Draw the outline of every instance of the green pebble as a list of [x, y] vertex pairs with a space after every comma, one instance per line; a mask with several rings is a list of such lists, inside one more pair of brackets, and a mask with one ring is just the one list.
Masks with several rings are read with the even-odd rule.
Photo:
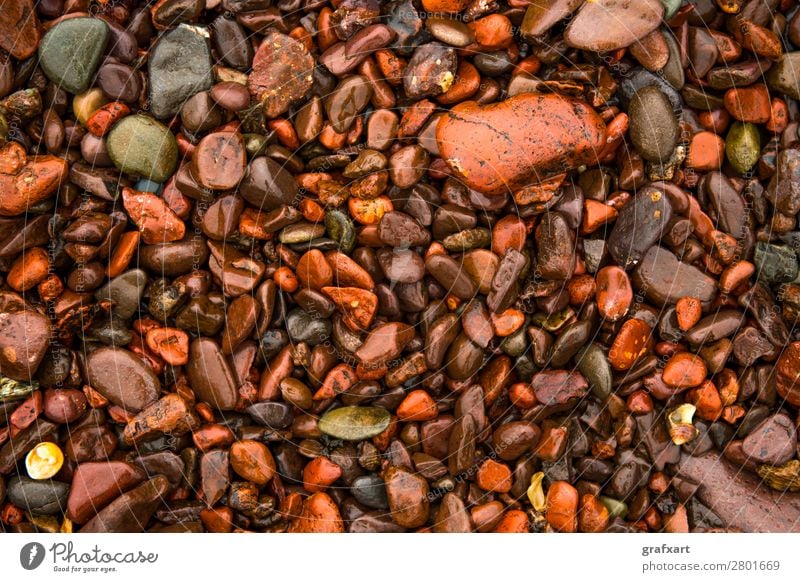
[[150, 117], [142, 115], [133, 115], [123, 119], [113, 127], [107, 138], [107, 147], [109, 155], [114, 163], [122, 172], [146, 178], [158, 183], [164, 183], [176, 169], [178, 160], [178, 149], [174, 136], [166, 126]]
[[744, 174], [750, 171], [757, 162], [760, 155], [760, 138], [757, 127], [751, 123], [735, 122], [732, 125], [727, 135], [726, 142], [726, 155], [731, 165], [736, 171]]
[[75, 94], [85, 91], [90, 85], [103, 56], [110, 36], [107, 24], [103, 20], [92, 18], [73, 18], [61, 22], [46, 33], [39, 47], [39, 61], [42, 69], [51, 81], [68, 92]]

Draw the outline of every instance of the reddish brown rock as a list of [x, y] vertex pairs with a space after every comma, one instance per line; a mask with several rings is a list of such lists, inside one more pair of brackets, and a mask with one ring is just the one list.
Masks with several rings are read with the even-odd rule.
[[67, 516], [73, 521], [79, 524], [83, 524], [115, 498], [143, 481], [146, 477], [144, 471], [127, 463], [116, 461], [83, 463], [75, 470], [67, 503]]
[[[602, 119], [585, 102], [554, 94], [536, 94], [528, 93], [513, 97], [500, 103], [482, 106], [474, 102], [465, 102], [454, 107], [438, 122], [436, 137], [441, 154], [458, 178], [472, 188], [491, 195], [499, 195], [509, 191], [513, 192], [581, 165], [595, 163], [600, 149], [604, 144], [606, 129]], [[471, 135], [471, 140], [464, 140], [463, 135]]]
[[306, 499], [303, 503], [301, 514], [293, 520], [288, 530], [289, 533], [344, 533], [343, 521], [336, 504], [328, 494], [318, 491]]
[[37, 50], [40, 39], [40, 33], [39, 24], [32, 0], [11, 0], [3, 3], [0, 12], [0, 47], [18, 60], [24, 60], [32, 56]]
[[69, 169], [68, 165], [65, 160], [48, 155], [33, 157], [16, 175], [0, 174], [0, 216], [16, 216], [24, 213], [32, 206], [44, 200], [54, 193], [62, 181], [66, 179]]
[[253, 68], [248, 79], [248, 87], [252, 95], [263, 102], [265, 115], [269, 118], [277, 117], [287, 111], [291, 104], [303, 98], [311, 88], [313, 80], [314, 59], [303, 44], [285, 34], [270, 32], [263, 39], [253, 59]]
[[713, 452], [700, 457], [684, 454], [677, 466], [678, 475], [695, 483], [699, 483], [698, 498], [720, 518], [725, 526], [750, 533], [766, 532], [779, 533], [800, 533], [800, 493], [773, 491], [766, 487], [760, 477], [732, 465]]

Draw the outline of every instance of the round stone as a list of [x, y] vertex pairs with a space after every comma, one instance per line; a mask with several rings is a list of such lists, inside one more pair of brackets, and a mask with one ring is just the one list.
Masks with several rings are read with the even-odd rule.
[[133, 115], [123, 119], [113, 127], [107, 138], [107, 147], [109, 155], [114, 163], [122, 172], [146, 178], [158, 183], [163, 183], [171, 176], [177, 166], [178, 156], [177, 145], [174, 136], [167, 127], [152, 118], [142, 115]]
[[375, 407], [368, 407], [350, 406], [336, 409], [325, 413], [320, 419], [318, 427], [321, 432], [342, 440], [356, 441], [368, 439], [381, 434], [389, 425], [391, 418], [390, 414], [386, 409]]
[[102, 20], [93, 18], [73, 18], [62, 21], [52, 28], [44, 37], [39, 48], [39, 63], [49, 79], [68, 92], [75, 94], [83, 92], [89, 87], [107, 46], [109, 35], [108, 25]]

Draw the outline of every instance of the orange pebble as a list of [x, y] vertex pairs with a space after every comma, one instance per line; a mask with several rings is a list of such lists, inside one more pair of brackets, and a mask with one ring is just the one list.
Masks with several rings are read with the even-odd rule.
[[676, 315], [679, 328], [684, 331], [691, 329], [700, 319], [702, 315], [702, 306], [700, 300], [695, 297], [680, 297], [676, 304]]
[[285, 267], [279, 267], [275, 272], [273, 276], [275, 282], [281, 290], [290, 293], [297, 291], [299, 284], [298, 280], [290, 268], [283, 266]]

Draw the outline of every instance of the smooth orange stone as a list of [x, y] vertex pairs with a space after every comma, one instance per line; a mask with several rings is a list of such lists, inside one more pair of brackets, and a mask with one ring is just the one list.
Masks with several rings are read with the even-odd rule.
[[765, 128], [769, 131], [779, 134], [785, 130], [789, 122], [789, 115], [788, 108], [785, 101], [782, 99], [776, 97], [772, 99], [770, 118], [765, 124]]
[[305, 467], [303, 473], [303, 485], [306, 490], [310, 492], [321, 492], [325, 490], [341, 477], [342, 473], [341, 467], [324, 456], [320, 456], [311, 460]]
[[755, 270], [755, 266], [749, 261], [742, 260], [731, 265], [723, 270], [719, 282], [720, 290], [724, 293], [731, 293], [754, 274]]
[[575, 276], [567, 282], [567, 290], [569, 294], [569, 301], [571, 305], [581, 305], [585, 302], [594, 298], [596, 291], [596, 283], [594, 277], [588, 274], [584, 274]]
[[702, 315], [702, 306], [700, 300], [694, 297], [680, 297], [676, 304], [676, 313], [678, 325], [682, 331], [687, 331], [693, 327], [700, 319]]
[[299, 287], [299, 283], [293, 271], [288, 267], [283, 266], [276, 269], [273, 279], [280, 289], [286, 292], [291, 293], [295, 292]]
[[513, 25], [507, 16], [495, 13], [476, 20], [468, 24], [475, 36], [476, 41], [482, 50], [498, 50], [506, 48], [510, 45], [513, 39]]
[[480, 89], [481, 77], [477, 68], [466, 60], [462, 60], [459, 64], [454, 82], [446, 92], [436, 97], [436, 100], [443, 105], [450, 105], [464, 101], [470, 98]]
[[719, 108], [709, 111], [698, 112], [698, 119], [703, 127], [708, 131], [714, 134], [720, 135], [724, 133], [728, 127], [731, 117], [725, 108]]
[[313, 494], [304, 501], [300, 515], [292, 521], [288, 533], [341, 533], [345, 532], [343, 521], [337, 506], [331, 497], [322, 491]]
[[496, 533], [528, 533], [529, 529], [529, 522], [526, 512], [519, 510], [509, 510], [503, 515], [498, 524], [493, 531]]
[[323, 287], [322, 290], [337, 306], [342, 311], [344, 323], [353, 331], [360, 332], [368, 330], [374, 318], [378, 303], [377, 297], [374, 293], [355, 287]]
[[69, 168], [66, 160], [47, 155], [30, 158], [26, 164], [14, 175], [0, 174], [0, 216], [16, 216], [24, 213], [31, 207], [50, 196], [68, 176]]
[[490, 491], [500, 493], [507, 493], [511, 489], [513, 481], [511, 469], [506, 465], [488, 458], [479, 468], [476, 477], [476, 481], [479, 487], [485, 491]]
[[23, 292], [33, 288], [41, 282], [47, 276], [49, 269], [49, 256], [47, 251], [40, 247], [35, 247], [26, 250], [17, 258], [8, 274], [6, 281], [11, 288], [19, 292]]
[[724, 160], [725, 152], [725, 142], [720, 136], [708, 131], [702, 131], [693, 136], [689, 146], [689, 151], [685, 163], [686, 167], [692, 168], [697, 170], [706, 171], [714, 170], [720, 168]]
[[702, 420], [715, 421], [719, 419], [722, 413], [723, 405], [719, 392], [711, 380], [705, 380], [700, 382], [698, 387], [692, 389], [687, 391], [685, 397], [686, 401], [696, 406], [696, 416]]
[[438, 409], [435, 400], [424, 390], [413, 390], [407, 394], [396, 410], [397, 417], [401, 421], [408, 422], [433, 420], [438, 414]]
[[620, 371], [629, 370], [638, 359], [647, 352], [652, 341], [650, 326], [643, 321], [636, 319], [630, 319], [624, 322], [609, 351], [609, 361], [614, 369]]
[[525, 323], [525, 314], [518, 310], [513, 308], [509, 308], [499, 314], [490, 313], [490, 317], [494, 334], [500, 337], [508, 337], [517, 331]]
[[111, 278], [115, 277], [125, 271], [130, 263], [138, 247], [140, 236], [139, 231], [129, 231], [122, 234], [119, 239], [109, 260], [109, 264], [106, 270], [107, 276]]
[[578, 516], [578, 530], [585, 533], [600, 533], [604, 532], [610, 519], [610, 515], [608, 510], [604, 504], [594, 495], [590, 494], [585, 494], [581, 499], [580, 509]]
[[749, 20], [741, 19], [737, 19], [736, 24], [732, 29], [736, 41], [740, 43], [742, 47], [768, 59], [773, 60], [778, 60], [782, 54], [782, 44], [780, 38], [772, 31]]
[[367, 271], [351, 258], [345, 254], [338, 251], [330, 251], [324, 255], [334, 272], [334, 284], [344, 287], [358, 287], [370, 291], [374, 289], [375, 284], [372, 278]]
[[204, 452], [217, 447], [229, 446], [235, 440], [235, 436], [231, 429], [226, 426], [220, 424], [212, 423], [204, 426], [192, 433], [192, 438], [193, 442], [197, 448]]
[[469, 187], [490, 195], [498, 195], [509, 191], [513, 192], [582, 165], [596, 162], [597, 151], [604, 145], [606, 130], [604, 122], [587, 103], [579, 100], [554, 94], [539, 94], [528, 93], [518, 95], [499, 103], [482, 106], [472, 101], [461, 103], [442, 116], [437, 125], [436, 136], [441, 155], [456, 176], [465, 182]]
[[662, 380], [669, 386], [675, 388], [692, 388], [699, 385], [705, 380], [707, 373], [707, 368], [705, 362], [697, 355], [685, 352], [681, 352], [673, 356], [666, 364], [662, 373]]
[[130, 217], [140, 230], [142, 239], [147, 244], [153, 244], [171, 242], [182, 239], [185, 233], [185, 224], [166, 204], [163, 199], [149, 192], [141, 192], [128, 188], [123, 188], [122, 196], [124, 206]]
[[354, 197], [349, 198], [348, 202], [348, 206], [351, 216], [359, 223], [365, 225], [375, 225], [379, 223], [385, 214], [394, 210], [393, 204], [389, 198], [385, 196], [378, 196], [377, 198], [369, 199], [362, 199]]
[[233, 531], [233, 511], [231, 508], [222, 506], [223, 507], [205, 508], [200, 513], [200, 518], [207, 532], [214, 533], [229, 533]]
[[301, 286], [320, 291], [322, 287], [330, 286], [333, 281], [333, 271], [322, 252], [316, 249], [312, 249], [304, 254], [299, 261], [296, 270], [296, 276]]
[[602, 226], [616, 219], [618, 213], [617, 209], [607, 204], [591, 199], [584, 199], [584, 210], [581, 228], [582, 234], [589, 234], [597, 230]]
[[321, 223], [325, 217], [325, 211], [318, 203], [313, 200], [307, 198], [300, 201], [299, 205], [299, 209], [307, 221], [314, 223]]
[[510, 214], [500, 219], [494, 226], [492, 230], [492, 251], [502, 258], [508, 250], [512, 248], [521, 252], [524, 248], [528, 232], [525, 222], [517, 216]]
[[470, 4], [471, 0], [422, 0], [422, 4], [425, 9], [430, 12], [436, 12], [455, 13], [460, 12], [466, 8]]
[[514, 383], [509, 389], [509, 398], [514, 405], [522, 409], [529, 409], [536, 405], [537, 401], [535, 394], [530, 384], [524, 383]]
[[273, 457], [268, 447], [263, 443], [252, 440], [243, 440], [232, 444], [230, 451], [230, 460], [231, 466], [236, 473], [243, 478], [259, 485], [266, 485], [272, 478], [276, 471], [276, 465]]
[[247, 236], [261, 240], [271, 240], [273, 236], [269, 222], [269, 217], [267, 212], [248, 207], [240, 215], [238, 227], [239, 232]]
[[557, 481], [552, 483], [547, 493], [546, 500], [547, 504], [546, 513], [546, 521], [557, 531], [567, 533], [573, 533], [577, 530], [578, 496], [578, 491], [566, 481]]
[[629, 277], [623, 269], [617, 266], [608, 266], [599, 270], [596, 277], [596, 301], [601, 315], [611, 321], [616, 321], [625, 316], [632, 302], [633, 292]]
[[205, 136], [197, 145], [192, 157], [192, 173], [200, 184], [212, 190], [228, 190], [234, 188], [243, 177], [247, 162], [245, 144], [242, 134], [236, 132], [220, 131]]
[[164, 361], [173, 366], [179, 366], [187, 364], [189, 359], [189, 341], [188, 334], [181, 329], [164, 327], [152, 329], [147, 332], [146, 337], [147, 346], [154, 352], [158, 354]]
[[759, 124], [769, 121], [771, 116], [772, 106], [770, 99], [769, 92], [766, 86], [762, 84], [756, 84], [748, 87], [738, 88], [731, 88], [725, 93], [724, 100], [725, 107], [731, 114], [735, 118], [740, 121]]

